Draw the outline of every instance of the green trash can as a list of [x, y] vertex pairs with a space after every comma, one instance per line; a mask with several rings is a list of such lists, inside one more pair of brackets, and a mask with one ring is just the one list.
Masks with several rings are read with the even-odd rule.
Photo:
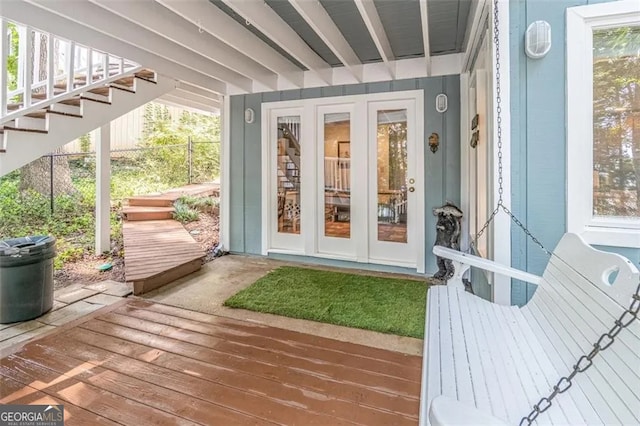
[[51, 309], [53, 305], [53, 260], [55, 256], [55, 238], [48, 236], [31, 236], [0, 241], [0, 324], [29, 320], [38, 317]]

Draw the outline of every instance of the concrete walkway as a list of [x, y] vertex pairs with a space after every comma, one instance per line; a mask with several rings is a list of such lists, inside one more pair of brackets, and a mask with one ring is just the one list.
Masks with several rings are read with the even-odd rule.
[[[227, 255], [205, 265], [201, 270], [161, 288], [142, 295], [141, 298], [164, 304], [194, 311], [251, 321], [271, 326], [374, 347], [396, 351], [412, 355], [422, 355], [422, 339], [403, 337], [376, 332], [261, 313], [239, 309], [232, 309], [223, 306], [224, 301], [239, 291], [251, 285], [258, 279], [281, 265], [306, 266], [299, 263], [291, 263], [257, 256]], [[349, 270], [313, 265], [306, 265], [315, 269], [334, 270], [340, 272], [360, 273], [395, 278], [402, 277], [397, 274], [375, 273], [369, 271]]]
[[76, 284], [54, 291], [54, 304], [52, 310], [44, 315], [33, 320], [9, 324], [0, 324], [0, 359], [18, 349], [19, 345], [53, 330], [58, 327], [78, 319], [99, 309], [119, 301], [124, 297], [132, 293], [131, 286], [118, 282], [109, 280], [90, 284]]

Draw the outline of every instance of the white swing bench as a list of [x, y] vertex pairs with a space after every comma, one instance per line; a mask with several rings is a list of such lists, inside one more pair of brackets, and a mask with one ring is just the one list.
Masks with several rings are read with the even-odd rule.
[[[550, 394], [561, 378], [569, 375], [582, 355], [589, 354], [602, 334], [607, 332], [630, 306], [639, 284], [640, 275], [637, 268], [622, 256], [593, 249], [575, 234], [566, 234], [558, 244], [542, 277], [499, 265], [481, 258], [442, 247], [434, 247], [433, 254], [453, 260], [456, 274], [445, 286], [432, 286], [428, 292], [420, 415], [420, 425], [487, 424], [517, 424], [532, 412], [532, 407]], [[554, 398], [550, 407], [535, 418], [535, 424], [611, 424], [640, 425], [640, 318], [620, 331], [613, 344], [593, 357], [593, 365], [573, 378], [571, 387]], [[493, 304], [465, 291], [461, 276], [472, 266], [539, 285], [532, 299], [522, 308]], [[562, 381], [558, 387], [564, 391], [568, 382]], [[627, 312], [623, 322], [635, 317]], [[632, 306], [636, 311], [640, 300]], [[580, 369], [587, 364], [583, 358]], [[538, 408], [547, 406], [546, 400]]]

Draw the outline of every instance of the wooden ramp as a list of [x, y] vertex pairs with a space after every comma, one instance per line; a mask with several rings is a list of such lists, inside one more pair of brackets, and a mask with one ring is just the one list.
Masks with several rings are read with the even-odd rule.
[[202, 259], [205, 255], [204, 251], [179, 222], [172, 220], [152, 220], [148, 221], [124, 221], [123, 226], [124, 247], [125, 255], [125, 275], [127, 282], [132, 282], [134, 294], [140, 294], [152, 290], [200, 269], [202, 264]]
[[127, 199], [122, 211], [124, 220], [123, 231], [125, 258], [125, 280], [133, 284], [133, 292], [137, 295], [152, 290], [200, 269], [205, 253], [180, 223], [172, 219], [174, 211], [173, 202], [185, 195], [196, 197], [219, 196], [219, 183], [205, 183], [203, 184], [194, 184], [172, 189], [161, 193], [136, 196]]
[[57, 333], [25, 345], [20, 351], [0, 361], [0, 404], [64, 404], [65, 425], [279, 425], [414, 425], [418, 424], [421, 358], [380, 349], [303, 334], [254, 323], [199, 313], [144, 301], [128, 299], [100, 311], [82, 322], [60, 329]]

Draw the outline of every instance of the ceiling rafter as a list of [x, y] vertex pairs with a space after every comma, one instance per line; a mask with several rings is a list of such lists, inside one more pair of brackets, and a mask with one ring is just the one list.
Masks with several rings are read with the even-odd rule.
[[349, 69], [358, 82], [363, 82], [363, 71], [362, 64], [358, 57], [342, 34], [339, 29], [319, 1], [297, 0], [289, 0], [289, 2], [331, 50], [347, 69]]
[[427, 0], [419, 0], [420, 10], [420, 14], [422, 26], [422, 34], [424, 50], [424, 56], [426, 71], [426, 75], [429, 76], [431, 75], [431, 54], [429, 40], [429, 28], [428, 19]]
[[89, 0], [101, 7], [156, 34], [217, 63], [233, 70], [246, 77], [260, 82], [272, 90], [277, 90], [277, 75], [239, 51], [223, 43], [205, 31], [200, 32], [198, 27], [176, 15], [175, 13], [153, 0], [139, 0], [126, 2], [107, 0]]
[[196, 102], [207, 105], [218, 106], [220, 105], [220, 101], [205, 97], [198, 94], [195, 94], [191, 92], [183, 90], [178, 87], [174, 90], [166, 94], [171, 95], [181, 97], [181, 98]]
[[188, 92], [216, 101], [221, 102], [221, 97], [220, 95], [210, 91], [204, 90], [200, 88], [184, 82], [179, 82], [177, 87], [183, 91]]
[[[183, 65], [196, 71], [218, 78], [247, 92], [252, 92], [254, 84], [252, 80], [230, 69], [200, 55], [185, 49], [181, 46], [139, 26], [94, 4], [84, 0], [26, 0], [29, 2], [43, 8], [66, 17], [78, 23], [89, 27], [108, 36], [119, 39], [124, 42], [134, 41], [136, 46], [156, 55]], [[82, 43], [82, 40], [75, 40]]]
[[385, 31], [379, 15], [373, 1], [356, 1], [355, 4], [358, 10], [383, 61], [387, 66], [389, 70], [391, 79], [395, 79], [396, 72], [395, 67], [394, 56], [392, 48]]
[[186, 20], [230, 46], [250, 57], [275, 73], [287, 80], [296, 87], [303, 87], [304, 81], [303, 71], [296, 66], [266, 43], [207, 0], [156, 0], [161, 4]]
[[310, 70], [318, 74], [323, 81], [329, 85], [332, 85], [332, 70], [330, 66], [306, 44], [302, 38], [273, 10], [265, 3], [257, 1], [233, 0], [224, 0], [224, 2], [236, 12], [245, 18], [251, 24], [272, 40], [279, 45], [298, 61]]
[[156, 102], [163, 103], [169, 105], [181, 107], [188, 109], [190, 109], [195, 112], [201, 113], [205, 112], [210, 114], [219, 113], [221, 108], [221, 104], [217, 106], [205, 104], [182, 98], [179, 96], [169, 94], [165, 94], [154, 101]]
[[81, 44], [106, 52], [114, 53], [153, 69], [160, 74], [186, 81], [193, 85], [221, 94], [227, 93], [227, 86], [225, 82], [172, 61], [167, 60], [130, 44], [109, 36], [97, 32], [92, 29], [39, 7], [21, 0], [13, 0], [9, 2], [3, 2], [2, 9], [2, 15], [7, 18], [38, 29], [71, 40], [77, 41]]

